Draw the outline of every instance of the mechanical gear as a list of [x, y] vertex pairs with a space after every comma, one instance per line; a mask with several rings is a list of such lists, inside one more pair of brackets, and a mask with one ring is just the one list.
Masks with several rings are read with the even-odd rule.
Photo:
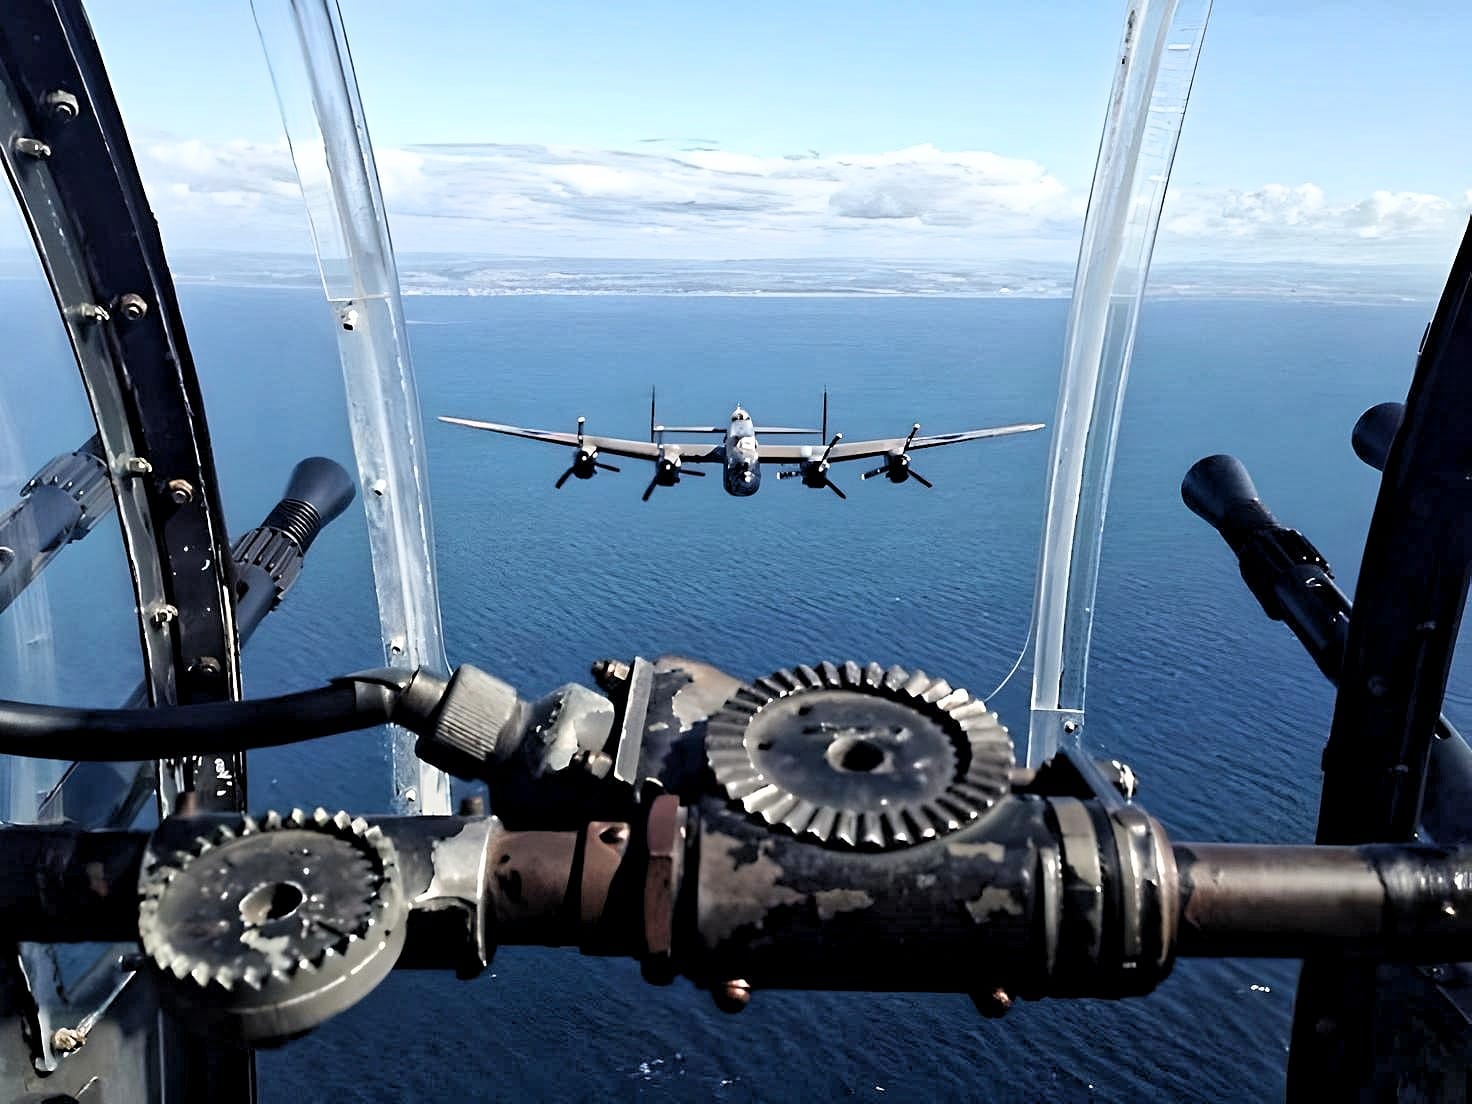
[[353, 1005], [389, 973], [403, 948], [407, 918], [395, 849], [378, 828], [342, 812], [332, 815], [319, 808], [309, 816], [300, 810], [222, 825], [167, 857], [148, 851], [140, 881], [139, 929], [142, 946], [156, 968], [160, 991], [187, 1023], [198, 1023], [255, 1046], [296, 1036]]
[[708, 721], [705, 751], [720, 787], [753, 818], [833, 846], [879, 850], [901, 848], [945, 835], [977, 819], [1009, 791], [1014, 752], [1006, 730], [980, 700], [918, 670], [827, 663], [781, 670], [742, 688]]

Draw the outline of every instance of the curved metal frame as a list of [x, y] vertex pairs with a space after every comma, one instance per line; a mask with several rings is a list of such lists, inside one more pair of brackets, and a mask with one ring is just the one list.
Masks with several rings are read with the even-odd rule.
[[[0, 22], [0, 153], [71, 342], [96, 423], [114, 494], [137, 603], [147, 697], [153, 705], [239, 699], [239, 646], [234, 607], [234, 564], [222, 513], [201, 394], [164, 253], [107, 75], [79, 0], [14, 0]], [[3, 963], [15, 981], [0, 1004], [6, 1046], [0, 1047], [0, 1069], [8, 1081], [41, 1088], [24, 1066], [49, 1075], [45, 1088], [83, 1091], [98, 1075], [122, 1071], [120, 1099], [254, 1100], [254, 1066], [249, 1054], [178, 1041], [171, 1023], [159, 1021], [152, 992], [105, 954], [92, 971], [102, 988], [65, 995], [45, 977], [48, 960], [12, 943]], [[158, 798], [165, 812], [185, 789], [196, 791], [199, 807], [231, 811], [244, 806], [244, 757], [207, 755], [159, 765]], [[52, 1027], [85, 1008], [100, 1043], [61, 1061]], [[38, 964], [44, 974], [27, 984]]]
[[[239, 698], [240, 674], [230, 575], [232, 565], [199, 387], [161, 243], [95, 41], [79, 4], [68, 0], [20, 0], [8, 7], [0, 32], [0, 123], [5, 129], [3, 159], [69, 335], [90, 401], [112, 479], [136, 596], [147, 686], [153, 705]], [[205, 807], [240, 808], [244, 794], [243, 760], [211, 756], [161, 772], [160, 795], [166, 808], [180, 788], [196, 788]]]

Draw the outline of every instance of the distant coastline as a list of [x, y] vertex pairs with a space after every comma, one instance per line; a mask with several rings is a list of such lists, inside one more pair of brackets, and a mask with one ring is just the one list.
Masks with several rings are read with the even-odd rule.
[[[401, 284], [405, 296], [633, 296], [773, 298], [906, 298], [1065, 299], [1071, 294], [1074, 272], [1072, 264], [1000, 260], [970, 262], [943, 260], [762, 259], [709, 261], [471, 256], [405, 254], [398, 258]], [[1321, 263], [1179, 262], [1153, 266], [1147, 298], [1282, 300], [1331, 303], [1394, 304], [1434, 301], [1446, 275], [1431, 265], [1338, 265]], [[233, 287], [317, 288], [321, 285], [314, 259], [304, 255], [181, 251], [172, 257], [175, 280], [182, 285], [206, 284]], [[35, 261], [16, 251], [0, 253], [0, 278], [24, 278], [35, 273]]]

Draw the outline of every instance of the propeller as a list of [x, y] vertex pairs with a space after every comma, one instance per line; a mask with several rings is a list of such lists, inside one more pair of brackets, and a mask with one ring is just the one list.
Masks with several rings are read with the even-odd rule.
[[584, 430], [586, 418], [580, 415], [577, 420], [577, 450], [572, 463], [561, 475], [554, 484], [555, 489], [561, 489], [570, 477], [575, 476], [580, 479], [592, 478], [598, 469], [618, 472], [621, 468], [599, 460], [597, 446], [588, 447], [585, 443]]
[[[648, 502], [657, 486], [672, 486], [678, 483], [682, 474], [699, 477], [704, 477], [707, 473], [697, 469], [683, 470], [678, 452], [668, 452], [661, 455], [657, 461], [653, 477], [641, 496], [641, 501]], [[666, 446], [667, 449], [675, 446]]]
[[865, 480], [875, 476], [884, 475], [893, 483], [902, 483], [912, 477], [927, 488], [933, 488], [933, 483], [911, 467], [911, 459], [908, 451], [920, 427], [919, 422], [913, 424], [908, 436], [899, 450], [890, 452], [886, 458], [885, 464], [880, 467], [862, 474], [861, 478]]
[[801, 477], [805, 486], [821, 489], [826, 487], [842, 499], [846, 500], [847, 496], [831, 479], [828, 474], [830, 466], [829, 457], [833, 449], [844, 437], [840, 431], [834, 435], [818, 460], [802, 460], [798, 470], [786, 470], [778, 473], [778, 479]]

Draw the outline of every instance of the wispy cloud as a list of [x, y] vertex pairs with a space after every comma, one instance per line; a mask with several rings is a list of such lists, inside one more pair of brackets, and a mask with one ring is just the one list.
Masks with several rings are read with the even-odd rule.
[[[843, 154], [807, 150], [783, 156], [758, 156], [719, 148], [704, 138], [650, 138], [631, 151], [488, 143], [380, 148], [376, 158], [400, 250], [561, 256], [734, 257], [1016, 257], [1058, 261], [1073, 258], [1088, 188], [1061, 180], [1036, 161], [987, 152], [942, 150], [928, 144], [875, 154]], [[1457, 198], [1384, 189], [1359, 197], [1332, 197], [1316, 184], [1250, 189], [1172, 189], [1162, 221], [1161, 239], [1169, 255], [1373, 261], [1441, 260], [1472, 203], [1472, 190]], [[188, 247], [304, 248], [307, 240], [294, 170], [285, 144], [184, 140], [145, 143], [139, 161], [167, 236]]]
[[1180, 237], [1256, 241], [1268, 238], [1348, 247], [1381, 239], [1405, 244], [1432, 239], [1444, 242], [1465, 218], [1472, 192], [1461, 205], [1434, 194], [1377, 190], [1367, 197], [1345, 201], [1332, 201], [1318, 185], [1307, 183], [1292, 187], [1274, 184], [1250, 191], [1234, 190], [1185, 192], [1171, 195], [1163, 219], [1163, 231]]

